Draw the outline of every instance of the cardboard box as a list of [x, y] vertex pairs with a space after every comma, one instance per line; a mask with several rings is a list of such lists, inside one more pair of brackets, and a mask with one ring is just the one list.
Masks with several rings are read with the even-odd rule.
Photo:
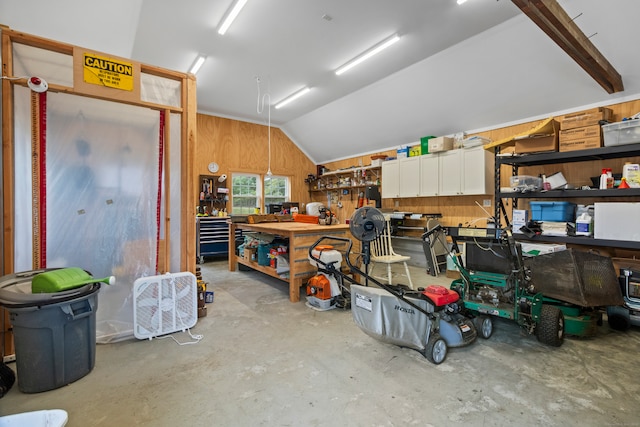
[[562, 152], [586, 149], [597, 148], [602, 147], [602, 134], [600, 125], [594, 125], [592, 126], [588, 126], [560, 131], [559, 136], [559, 151]]
[[595, 125], [599, 125], [599, 120], [610, 120], [613, 116], [611, 109], [603, 107], [596, 107], [596, 108], [574, 113], [568, 114], [560, 117], [560, 129], [564, 130]]
[[243, 258], [247, 261], [256, 261], [256, 248], [245, 248], [243, 252]]
[[448, 270], [448, 268], [445, 272], [445, 277], [449, 278], [450, 279], [459, 279], [461, 278], [461, 274], [459, 271], [455, 270]]
[[546, 181], [549, 185], [549, 189], [553, 190], [555, 189], [564, 188], [567, 184], [567, 182], [562, 172], [557, 172], [547, 177], [547, 181]]
[[409, 157], [413, 157], [420, 156], [421, 154], [421, 145], [417, 145], [409, 147], [408, 156]]
[[558, 151], [558, 136], [555, 132], [554, 134], [518, 139], [515, 140], [515, 147], [514, 152], [519, 154], [528, 153]]
[[566, 245], [562, 244], [548, 244], [540, 243], [520, 242], [522, 252], [524, 256], [534, 256], [557, 252], [561, 251], [566, 250]]
[[594, 203], [594, 238], [599, 239], [633, 241], [640, 241], [640, 221], [636, 220], [640, 217], [640, 203], [612, 202], [608, 203]]
[[404, 158], [408, 157], [408, 147], [402, 147], [397, 149], [397, 158]]
[[421, 153], [422, 155], [430, 153], [429, 152], [429, 150], [428, 143], [430, 139], [437, 138], [434, 136], [425, 136], [420, 139], [421, 145]]
[[432, 153], [452, 150], [453, 146], [454, 138], [448, 137], [438, 137], [428, 140], [428, 153]]
[[518, 233], [521, 227], [526, 225], [528, 221], [528, 210], [514, 209], [512, 212], [512, 230], [516, 233]]

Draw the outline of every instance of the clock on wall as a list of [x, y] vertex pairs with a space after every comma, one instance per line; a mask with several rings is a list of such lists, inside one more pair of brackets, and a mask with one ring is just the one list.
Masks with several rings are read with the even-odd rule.
[[219, 168], [219, 165], [215, 162], [210, 162], [208, 166], [208, 170], [212, 173], [214, 173], [218, 172]]

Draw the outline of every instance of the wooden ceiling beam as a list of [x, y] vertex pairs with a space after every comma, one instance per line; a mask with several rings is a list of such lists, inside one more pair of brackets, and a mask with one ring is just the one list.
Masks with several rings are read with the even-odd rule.
[[621, 76], [602, 54], [591, 42], [557, 2], [556, 0], [511, 0], [515, 5], [537, 25], [568, 54], [594, 79], [610, 94], [624, 90]]

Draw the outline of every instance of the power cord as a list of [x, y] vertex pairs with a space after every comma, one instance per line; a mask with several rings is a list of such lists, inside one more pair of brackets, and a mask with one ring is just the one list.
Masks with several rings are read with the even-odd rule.
[[[161, 336], [156, 338], [160, 339], [171, 338], [180, 346], [185, 345], [197, 344], [205, 337], [199, 333], [195, 335], [191, 333], [190, 328], [186, 328], [186, 330], [189, 335], [194, 341], [184, 342], [179, 342], [173, 335]], [[183, 327], [185, 322], [183, 320], [181, 312], [178, 308], [173, 308], [175, 309], [181, 324]], [[176, 286], [176, 281], [175, 277], [172, 277], [170, 282], [175, 292]]]
[[189, 335], [194, 341], [183, 342], [179, 342], [173, 335], [169, 335], [156, 337], [158, 339], [172, 338], [179, 346], [185, 345], [198, 344], [204, 337], [204, 336], [200, 334], [194, 335], [191, 333], [190, 329], [186, 329]]

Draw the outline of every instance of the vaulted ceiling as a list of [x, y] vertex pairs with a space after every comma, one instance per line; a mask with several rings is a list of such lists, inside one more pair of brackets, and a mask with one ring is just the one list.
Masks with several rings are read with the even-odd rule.
[[[640, 57], [633, 50], [633, 43], [640, 38], [640, 1], [559, 0], [561, 6], [622, 77], [625, 91], [609, 94], [510, 0], [469, 0], [460, 6], [453, 0], [250, 0], [223, 37], [215, 30], [234, 0], [112, 0], [104, 4], [80, 0], [1, 0], [0, 23], [13, 29], [166, 68], [186, 72], [199, 53], [208, 57], [197, 76], [198, 112], [263, 124], [280, 127], [313, 161], [320, 163], [413, 143], [426, 135], [447, 135], [464, 131], [469, 132], [547, 116], [594, 105], [603, 105], [640, 97]], [[393, 34], [399, 34], [401, 40], [378, 55], [339, 77], [333, 71], [356, 55]], [[274, 104], [304, 86], [312, 88], [307, 95], [280, 109], [269, 108], [269, 100]], [[265, 100], [264, 108], [258, 108], [259, 93]]]

